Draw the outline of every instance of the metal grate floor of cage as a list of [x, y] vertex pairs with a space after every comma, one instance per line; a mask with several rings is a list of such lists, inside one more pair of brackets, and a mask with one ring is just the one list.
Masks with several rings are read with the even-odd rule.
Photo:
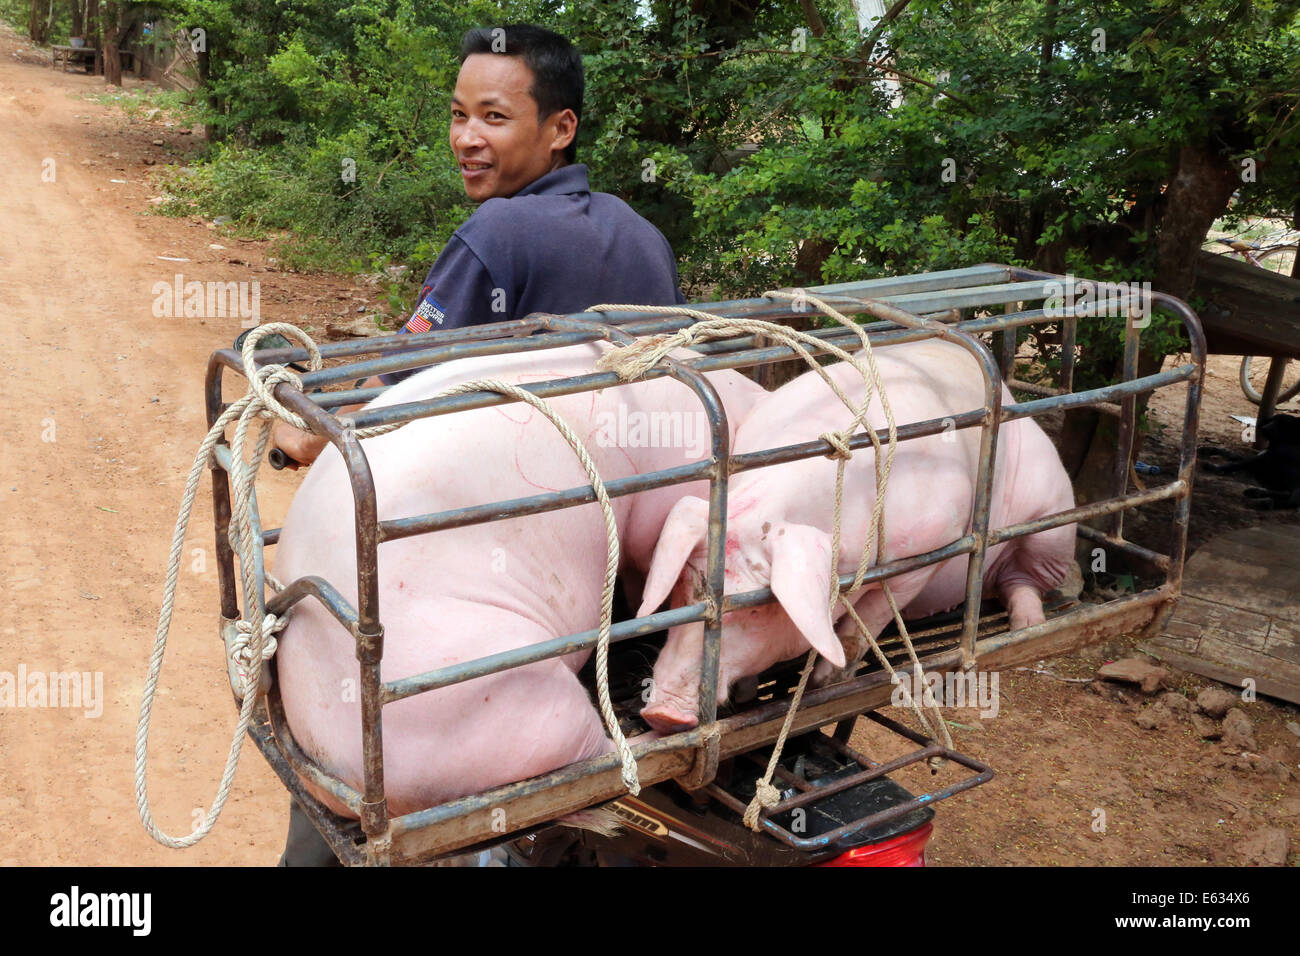
[[[613, 645], [610, 655], [610, 691], [622, 732], [630, 737], [650, 730], [639, 714], [658, 653], [666, 637], [666, 631]], [[726, 703], [719, 704], [719, 718], [737, 713], [756, 703], [764, 703], [793, 694], [805, 658], [779, 663], [744, 686], [739, 684]], [[908, 623], [909, 635], [923, 665], [930, 658], [959, 646], [962, 628], [962, 610], [958, 609]], [[995, 599], [985, 599], [977, 633], [980, 639], [1009, 631], [1008, 614]], [[898, 634], [896, 625], [891, 623], [877, 639], [891, 665], [896, 668], [910, 664], [910, 658]], [[1044, 596], [1044, 614], [1050, 619], [1079, 605], [1078, 598], [1055, 591]], [[858, 665], [853, 677], [883, 671], [883, 667], [872, 654]], [[579, 676], [595, 697], [595, 664], [593, 655]]]

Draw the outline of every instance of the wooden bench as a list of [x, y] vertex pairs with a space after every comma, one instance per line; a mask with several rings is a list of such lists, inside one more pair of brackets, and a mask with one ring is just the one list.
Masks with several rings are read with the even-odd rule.
[[52, 50], [52, 68], [57, 69], [62, 62], [63, 66], [63, 72], [67, 72], [68, 64], [74, 61], [85, 62], [89, 64], [93, 73], [98, 74], [103, 73], [102, 54], [99, 48], [81, 47], [76, 47], [68, 45], [53, 45]]

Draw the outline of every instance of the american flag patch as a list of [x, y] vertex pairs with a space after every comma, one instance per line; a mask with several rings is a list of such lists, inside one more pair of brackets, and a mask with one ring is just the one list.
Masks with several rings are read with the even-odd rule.
[[408, 321], [405, 327], [408, 332], [419, 333], [430, 331], [434, 324], [442, 325], [446, 316], [445, 311], [430, 297], [426, 297], [421, 302], [416, 311]]

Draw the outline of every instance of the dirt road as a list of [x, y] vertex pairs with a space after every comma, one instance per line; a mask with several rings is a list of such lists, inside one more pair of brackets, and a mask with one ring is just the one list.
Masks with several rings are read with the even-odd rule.
[[[30, 52], [14, 55], [23, 44], [7, 31], [0, 39], [0, 306], [3, 437], [0, 454], [3, 611], [0, 615], [0, 671], [28, 677], [73, 671], [102, 675], [102, 715], [86, 716], [87, 707], [0, 707], [0, 864], [271, 864], [280, 855], [288, 800], [255, 748], [247, 748], [230, 802], [215, 834], [193, 849], [174, 852], [152, 842], [139, 824], [133, 790], [133, 750], [140, 696], [158, 613], [166, 554], [189, 460], [205, 428], [201, 388], [207, 356], [239, 334], [240, 318], [155, 317], [153, 284], [175, 280], [261, 282], [262, 319], [298, 319], [303, 304], [344, 283], [267, 272], [261, 250], [217, 236], [205, 223], [149, 216], [146, 157], [165, 163], [194, 137], [186, 130], [134, 122], [83, 95], [104, 90], [102, 78], [54, 72]], [[217, 638], [210, 509], [201, 505], [195, 515], [151, 742], [150, 792], [158, 822], [171, 833], [186, 834], [214, 794], [235, 717], [213, 645]], [[271, 513], [286, 504], [295, 480], [275, 474], [261, 492]]]
[[[157, 620], [166, 554], [186, 471], [205, 427], [201, 393], [206, 357], [241, 331], [240, 318], [157, 316], [154, 284], [196, 280], [260, 284], [260, 318], [309, 324], [341, 319], [374, 293], [344, 278], [284, 274], [268, 267], [264, 245], [225, 239], [209, 222], [149, 216], [148, 163], [172, 163], [193, 147], [191, 131], [136, 120], [84, 97], [105, 90], [100, 78], [52, 72], [45, 60], [0, 26], [0, 331], [0, 392], [0, 818], [0, 864], [273, 864], [282, 846], [288, 799], [256, 750], [247, 747], [230, 801], [214, 834], [191, 850], [173, 852], [154, 843], [139, 825], [133, 789], [134, 737], [147, 661]], [[1284, 728], [1297, 710], [1262, 701], [1249, 707], [1266, 763], [1230, 755], [1181, 726], [1169, 732], [1140, 730], [1133, 721], [1144, 702], [1117, 703], [1042, 674], [1004, 674], [1002, 714], [991, 722], [954, 710], [957, 746], [992, 764], [1000, 774], [991, 784], [941, 807], [930, 860], [948, 865], [1238, 863], [1250, 858], [1241, 845], [1267, 827], [1289, 833], [1293, 863], [1300, 838], [1300, 740]], [[210, 514], [200, 494], [181, 577], [181, 591], [151, 737], [150, 793], [157, 821], [173, 834], [187, 834], [214, 794], [235, 718], [220, 659]], [[73, 707], [5, 705], [4, 682], [75, 671], [102, 680], [102, 698]], [[1239, 487], [1221, 479], [1199, 483], [1193, 524], [1202, 538], [1210, 524], [1197, 522], [1240, 497]], [[1231, 388], [1231, 360], [1219, 359], [1220, 404], [1202, 417], [1209, 429], [1233, 431], [1227, 412], [1251, 410]], [[264, 516], [282, 514], [298, 478], [269, 472], [258, 486]], [[1132, 645], [1121, 642], [1092, 654], [1051, 662], [1057, 674], [1083, 676]], [[1207, 682], [1176, 674], [1172, 686], [1191, 696]], [[1238, 505], [1227, 520], [1235, 528], [1261, 519]], [[1098, 806], [1113, 819], [1107, 835], [1095, 829]]]

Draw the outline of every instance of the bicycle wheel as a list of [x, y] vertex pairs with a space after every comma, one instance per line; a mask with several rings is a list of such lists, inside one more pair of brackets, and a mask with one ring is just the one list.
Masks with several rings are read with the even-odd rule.
[[[1257, 406], [1262, 400], [1262, 393], [1272, 359], [1265, 357], [1243, 356], [1240, 368], [1240, 386], [1247, 399]], [[1277, 400], [1278, 405], [1286, 402], [1300, 394], [1300, 362], [1288, 361]]]
[[1300, 250], [1300, 246], [1292, 245], [1284, 245], [1270, 248], [1262, 251], [1255, 257], [1260, 267], [1282, 276], [1291, 277], [1298, 250]]
[[[1262, 400], [1261, 394], [1269, 370], [1270, 359], [1243, 356], [1240, 371], [1240, 385], [1245, 396], [1257, 406]], [[1279, 275], [1291, 276], [1300, 246], [1292, 245], [1283, 245], [1266, 249], [1255, 256], [1257, 265]], [[1300, 366], [1289, 362], [1277, 400], [1279, 404], [1288, 401], [1300, 393]]]

